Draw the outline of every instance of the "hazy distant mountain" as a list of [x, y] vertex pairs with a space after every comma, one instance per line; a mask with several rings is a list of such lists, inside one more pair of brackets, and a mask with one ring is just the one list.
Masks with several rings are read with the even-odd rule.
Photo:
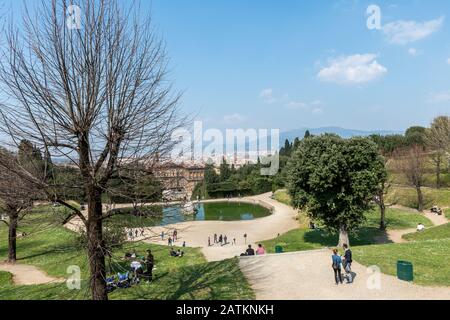
[[377, 130], [373, 131], [367, 131], [348, 129], [337, 127], [323, 127], [319, 128], [302, 128], [288, 131], [280, 133], [280, 142], [283, 143], [287, 139], [292, 142], [296, 137], [303, 138], [307, 129], [313, 135], [319, 135], [325, 133], [331, 133], [336, 134], [344, 138], [350, 138], [356, 136], [368, 136], [374, 134], [386, 135], [397, 134], [403, 134], [404, 131]]

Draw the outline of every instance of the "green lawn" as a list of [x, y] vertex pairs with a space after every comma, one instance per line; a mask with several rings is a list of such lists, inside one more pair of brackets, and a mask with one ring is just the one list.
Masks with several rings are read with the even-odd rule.
[[[386, 202], [392, 204], [397, 204], [413, 208], [417, 208], [418, 204], [416, 191], [414, 188], [402, 187], [392, 187], [387, 197], [386, 198]], [[423, 192], [425, 204], [425, 208], [430, 208], [435, 205], [442, 207], [450, 207], [450, 189], [441, 189], [423, 188]]]
[[1, 271], [0, 272], [0, 288], [1, 288], [8, 285], [12, 284], [12, 276], [9, 272]]
[[[262, 242], [269, 252], [274, 252], [276, 244], [282, 246], [285, 252], [308, 250], [335, 246], [338, 242], [338, 235], [332, 235], [319, 231], [315, 231], [305, 228], [299, 228], [286, 233], [277, 238]], [[431, 221], [419, 213], [397, 209], [388, 208], [386, 212], [387, 229], [404, 229], [415, 228], [419, 222], [428, 227], [432, 225]], [[350, 242], [352, 246], [373, 244], [375, 237], [382, 234], [378, 229], [380, 216], [378, 208], [366, 212], [366, 222], [362, 228], [357, 232], [350, 236]]]
[[[419, 223], [423, 223], [426, 227], [430, 227], [434, 224], [426, 217], [418, 212], [414, 212], [393, 208], [387, 208], [385, 218], [387, 229], [394, 230], [416, 228]], [[366, 213], [366, 217], [367, 221], [366, 226], [374, 227], [378, 227], [380, 222], [380, 212], [378, 208], [376, 208]]]
[[445, 216], [448, 217], [446, 218], [450, 220], [450, 208], [448, 208], [444, 210], [445, 214]]
[[290, 196], [287, 191], [287, 190], [282, 189], [284, 190], [278, 190], [274, 192], [274, 196], [273, 198], [279, 202], [290, 206], [292, 205], [292, 201]]
[[373, 245], [357, 247], [353, 247], [354, 259], [360, 263], [368, 266], [375, 265], [379, 267], [383, 273], [396, 276], [396, 264], [398, 260], [404, 260], [412, 262], [414, 267], [414, 274], [415, 278], [414, 282], [418, 284], [429, 285], [450, 286], [450, 238], [443, 240], [435, 240], [415, 242], [400, 244]]
[[431, 240], [446, 239], [450, 239], [450, 223], [443, 225], [439, 226], [430, 228], [425, 230], [421, 232], [416, 232], [408, 234], [403, 236], [403, 238], [409, 241], [422, 241]]
[[[150, 285], [144, 284], [127, 289], [116, 290], [110, 295], [110, 299], [254, 299], [254, 293], [239, 269], [237, 259], [231, 259], [216, 263], [207, 263], [199, 249], [193, 248], [184, 248], [185, 256], [181, 258], [170, 257], [168, 247], [141, 243], [126, 243], [123, 247], [115, 251], [111, 260], [107, 264], [111, 274], [128, 269], [128, 264], [121, 259], [125, 253], [135, 249], [139, 254], [144, 255], [146, 249], [151, 248], [155, 257], [155, 263], [154, 280]], [[29, 286], [16, 286], [11, 284], [11, 275], [5, 272], [0, 273], [0, 299], [89, 299], [89, 294], [87, 282], [89, 270], [84, 252], [77, 243], [77, 238], [76, 234], [55, 223], [59, 219], [55, 213], [53, 208], [43, 207], [27, 217], [19, 231], [28, 233], [26, 237], [18, 239], [18, 263], [35, 265], [54, 277], [67, 278], [66, 268], [71, 265], [76, 265], [80, 267], [83, 281], [81, 290], [69, 290], [65, 283]], [[7, 253], [7, 230], [3, 223], [0, 227], [0, 260], [5, 260]]]

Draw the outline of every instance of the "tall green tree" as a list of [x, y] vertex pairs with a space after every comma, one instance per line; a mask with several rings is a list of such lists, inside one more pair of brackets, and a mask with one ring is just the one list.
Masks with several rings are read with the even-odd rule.
[[370, 207], [370, 203], [377, 192], [379, 184], [383, 179], [385, 174], [384, 161], [378, 152], [376, 144], [366, 138], [354, 138], [346, 140], [334, 135], [324, 135], [305, 139], [300, 143], [299, 148], [295, 151], [289, 164], [288, 189], [295, 207], [306, 211], [311, 218], [320, 221], [329, 230], [335, 233], [339, 233], [339, 246], [349, 242], [348, 234], [361, 226], [365, 219], [364, 212]]

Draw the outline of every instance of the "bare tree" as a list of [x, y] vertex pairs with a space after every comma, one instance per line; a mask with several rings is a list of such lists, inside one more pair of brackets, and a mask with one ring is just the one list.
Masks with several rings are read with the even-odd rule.
[[426, 143], [431, 152], [431, 160], [434, 164], [436, 177], [436, 187], [439, 188], [441, 187], [441, 175], [443, 167], [446, 162], [448, 155], [450, 151], [450, 116], [441, 116], [434, 119], [430, 127], [426, 132]]
[[418, 211], [423, 211], [424, 207], [424, 199], [422, 191], [422, 188], [424, 184], [424, 177], [426, 173], [426, 165], [428, 158], [422, 146], [415, 145], [406, 150], [402, 151], [396, 151], [395, 164], [397, 170], [403, 173], [410, 185], [414, 187], [417, 193], [418, 207]]
[[[19, 165], [17, 157], [5, 150], [0, 150], [0, 201], [6, 214], [7, 219], [0, 220], [8, 226], [8, 257], [7, 261], [10, 263], [15, 263], [17, 258], [17, 251], [16, 247], [17, 237], [17, 231], [19, 223], [31, 210], [33, 206], [33, 201], [38, 198], [38, 194], [31, 184], [13, 172], [8, 169]], [[1, 165], [7, 163], [7, 166]]]
[[[167, 78], [167, 58], [163, 42], [155, 35], [149, 16], [142, 18], [145, 14], [134, 2], [129, 9], [120, 5], [114, 0], [79, 0], [77, 8], [69, 7], [72, 1], [62, 0], [43, 1], [36, 9], [25, 11], [23, 29], [16, 29], [11, 22], [0, 68], [0, 79], [8, 98], [1, 106], [0, 117], [0, 127], [8, 137], [3, 143], [13, 149], [19, 139], [27, 139], [53, 158], [69, 159], [79, 169], [88, 207], [86, 216], [55, 193], [55, 186], [36, 177], [24, 168], [19, 169], [9, 168], [15, 173], [26, 178], [44, 191], [50, 199], [69, 208], [85, 225], [87, 237], [87, 251], [90, 269], [90, 287], [93, 300], [104, 300], [108, 299], [105, 281], [106, 271], [102, 222], [108, 215], [103, 212], [101, 199], [113, 174], [125, 163], [142, 162], [169, 151], [171, 147], [171, 135], [184, 119], [179, 117], [177, 108], [180, 95], [174, 92]], [[66, 12], [73, 13], [76, 24], [66, 23]]]

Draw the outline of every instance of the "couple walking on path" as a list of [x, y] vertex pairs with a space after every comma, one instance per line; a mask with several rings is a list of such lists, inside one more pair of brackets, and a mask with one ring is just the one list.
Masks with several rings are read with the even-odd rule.
[[343, 245], [345, 252], [343, 258], [338, 254], [338, 250], [336, 249], [333, 250], [332, 261], [332, 268], [333, 268], [336, 285], [343, 283], [342, 266], [344, 267], [345, 273], [345, 277], [348, 284], [353, 282], [353, 277], [351, 269], [352, 259], [352, 253], [347, 244]]

